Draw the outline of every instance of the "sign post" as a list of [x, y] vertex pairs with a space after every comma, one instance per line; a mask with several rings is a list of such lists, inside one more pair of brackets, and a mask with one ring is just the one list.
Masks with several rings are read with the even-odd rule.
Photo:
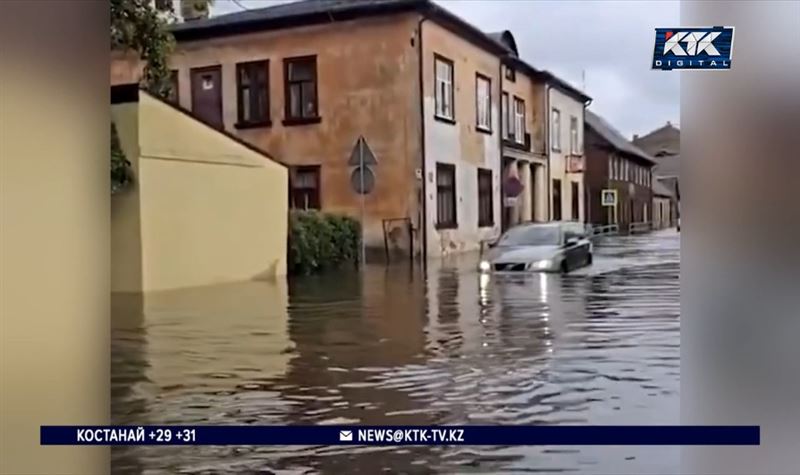
[[352, 151], [348, 165], [357, 167], [351, 176], [351, 185], [360, 196], [361, 247], [361, 265], [363, 266], [366, 261], [366, 247], [364, 238], [365, 224], [365, 198], [367, 194], [371, 192], [374, 187], [375, 181], [375, 175], [367, 165], [377, 165], [377, 160], [363, 136], [359, 136]]
[[[603, 189], [601, 192], [601, 205], [608, 208], [609, 220], [610, 224], [617, 224], [617, 189]], [[611, 220], [612, 211], [613, 213], [613, 223]]]

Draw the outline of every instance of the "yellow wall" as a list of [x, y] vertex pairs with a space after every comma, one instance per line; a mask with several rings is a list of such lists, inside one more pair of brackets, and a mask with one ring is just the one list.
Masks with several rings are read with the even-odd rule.
[[[287, 171], [283, 166], [197, 121], [166, 104], [142, 93], [138, 105], [138, 138], [139, 156], [134, 188], [115, 198], [115, 203], [131, 200], [138, 194], [140, 236], [112, 232], [112, 291], [125, 292], [164, 290], [264, 278], [286, 273], [287, 200]], [[135, 264], [137, 251], [141, 254], [141, 280], [137, 289]], [[121, 117], [130, 104], [111, 107], [113, 118]], [[135, 206], [117, 206], [111, 212], [135, 213]], [[112, 223], [125, 223], [134, 218], [112, 215]], [[128, 126], [122, 135], [128, 137], [133, 133]]]

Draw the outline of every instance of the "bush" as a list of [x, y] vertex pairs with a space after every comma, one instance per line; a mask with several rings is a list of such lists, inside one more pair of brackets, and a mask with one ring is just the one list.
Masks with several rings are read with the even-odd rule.
[[355, 219], [345, 216], [328, 214], [315, 211], [294, 211], [290, 212], [288, 270], [290, 274], [308, 274], [338, 267], [346, 263], [357, 263], [360, 245], [360, 225]]

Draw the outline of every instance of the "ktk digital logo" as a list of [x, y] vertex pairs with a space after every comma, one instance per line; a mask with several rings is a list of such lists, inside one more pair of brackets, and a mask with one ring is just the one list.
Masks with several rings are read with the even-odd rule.
[[727, 70], [731, 68], [734, 28], [717, 26], [716, 27], [672, 28], [656, 28], [655, 47], [652, 68], [662, 70]]

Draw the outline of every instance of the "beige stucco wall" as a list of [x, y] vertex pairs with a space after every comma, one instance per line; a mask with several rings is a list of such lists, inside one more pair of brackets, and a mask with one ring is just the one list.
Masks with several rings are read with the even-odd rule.
[[[425, 22], [422, 27], [423, 49], [423, 80], [424, 102], [427, 218], [428, 230], [428, 256], [438, 256], [465, 251], [473, 251], [479, 249], [481, 241], [495, 237], [500, 234], [500, 181], [501, 171], [500, 148], [500, 108], [499, 85], [500, 60], [498, 56], [479, 47], [433, 22]], [[436, 229], [437, 210], [436, 193], [436, 162], [456, 165], [456, 200], [458, 229]], [[434, 74], [434, 54], [440, 55], [454, 63], [454, 124], [435, 119]], [[492, 169], [494, 204], [494, 225], [490, 227], [478, 227], [478, 197], [477, 168]], [[478, 72], [491, 79], [492, 134], [476, 131], [476, 76]]]
[[[550, 143], [549, 150], [550, 179], [560, 179], [562, 183], [562, 204], [561, 208], [563, 220], [585, 220], [585, 209], [583, 173], [567, 173], [567, 158], [570, 152], [570, 117], [576, 117], [578, 121], [578, 149], [583, 155], [584, 131], [584, 104], [578, 100], [556, 88], [552, 86], [549, 90], [549, 101], [548, 120], [552, 122], [552, 109], [557, 108], [560, 112], [560, 138], [561, 150], [554, 150]], [[572, 199], [579, 199], [579, 217], [572, 216]], [[579, 196], [572, 197], [571, 182], [578, 183]], [[549, 196], [550, 205], [550, 216], [553, 217], [552, 189]]]
[[[256, 279], [286, 274], [287, 196], [287, 171], [283, 166], [217, 132], [168, 105], [141, 93], [139, 103], [112, 106], [112, 115], [124, 143], [138, 142], [138, 165], [135, 169], [135, 186], [112, 199], [112, 224], [126, 228], [112, 229], [112, 291], [127, 292], [163, 290]], [[126, 119], [134, 107], [138, 109], [136, 128]], [[138, 202], [138, 235], [136, 227]]]
[[[358, 136], [364, 136], [379, 162], [373, 169], [376, 177], [375, 189], [365, 199], [365, 240], [370, 247], [384, 248], [382, 219], [409, 218], [419, 227], [417, 179], [414, 171], [420, 167], [419, 106], [417, 46], [412, 44], [419, 16], [409, 13], [242, 34], [208, 39], [179, 42], [170, 58], [170, 68], [178, 70], [180, 105], [191, 111], [191, 89], [190, 72], [191, 68], [221, 65], [223, 117], [226, 130], [291, 165], [321, 165], [321, 208], [327, 212], [346, 214], [361, 219], [361, 198], [351, 187], [350, 175], [354, 168], [347, 163]], [[317, 55], [319, 124], [284, 125], [284, 58]], [[237, 129], [236, 63], [257, 60], [269, 60], [269, 107], [272, 126]], [[135, 83], [139, 76], [138, 62], [124, 55], [112, 54], [111, 84]], [[390, 244], [407, 252], [409, 246], [407, 232], [399, 230], [389, 236]]]

